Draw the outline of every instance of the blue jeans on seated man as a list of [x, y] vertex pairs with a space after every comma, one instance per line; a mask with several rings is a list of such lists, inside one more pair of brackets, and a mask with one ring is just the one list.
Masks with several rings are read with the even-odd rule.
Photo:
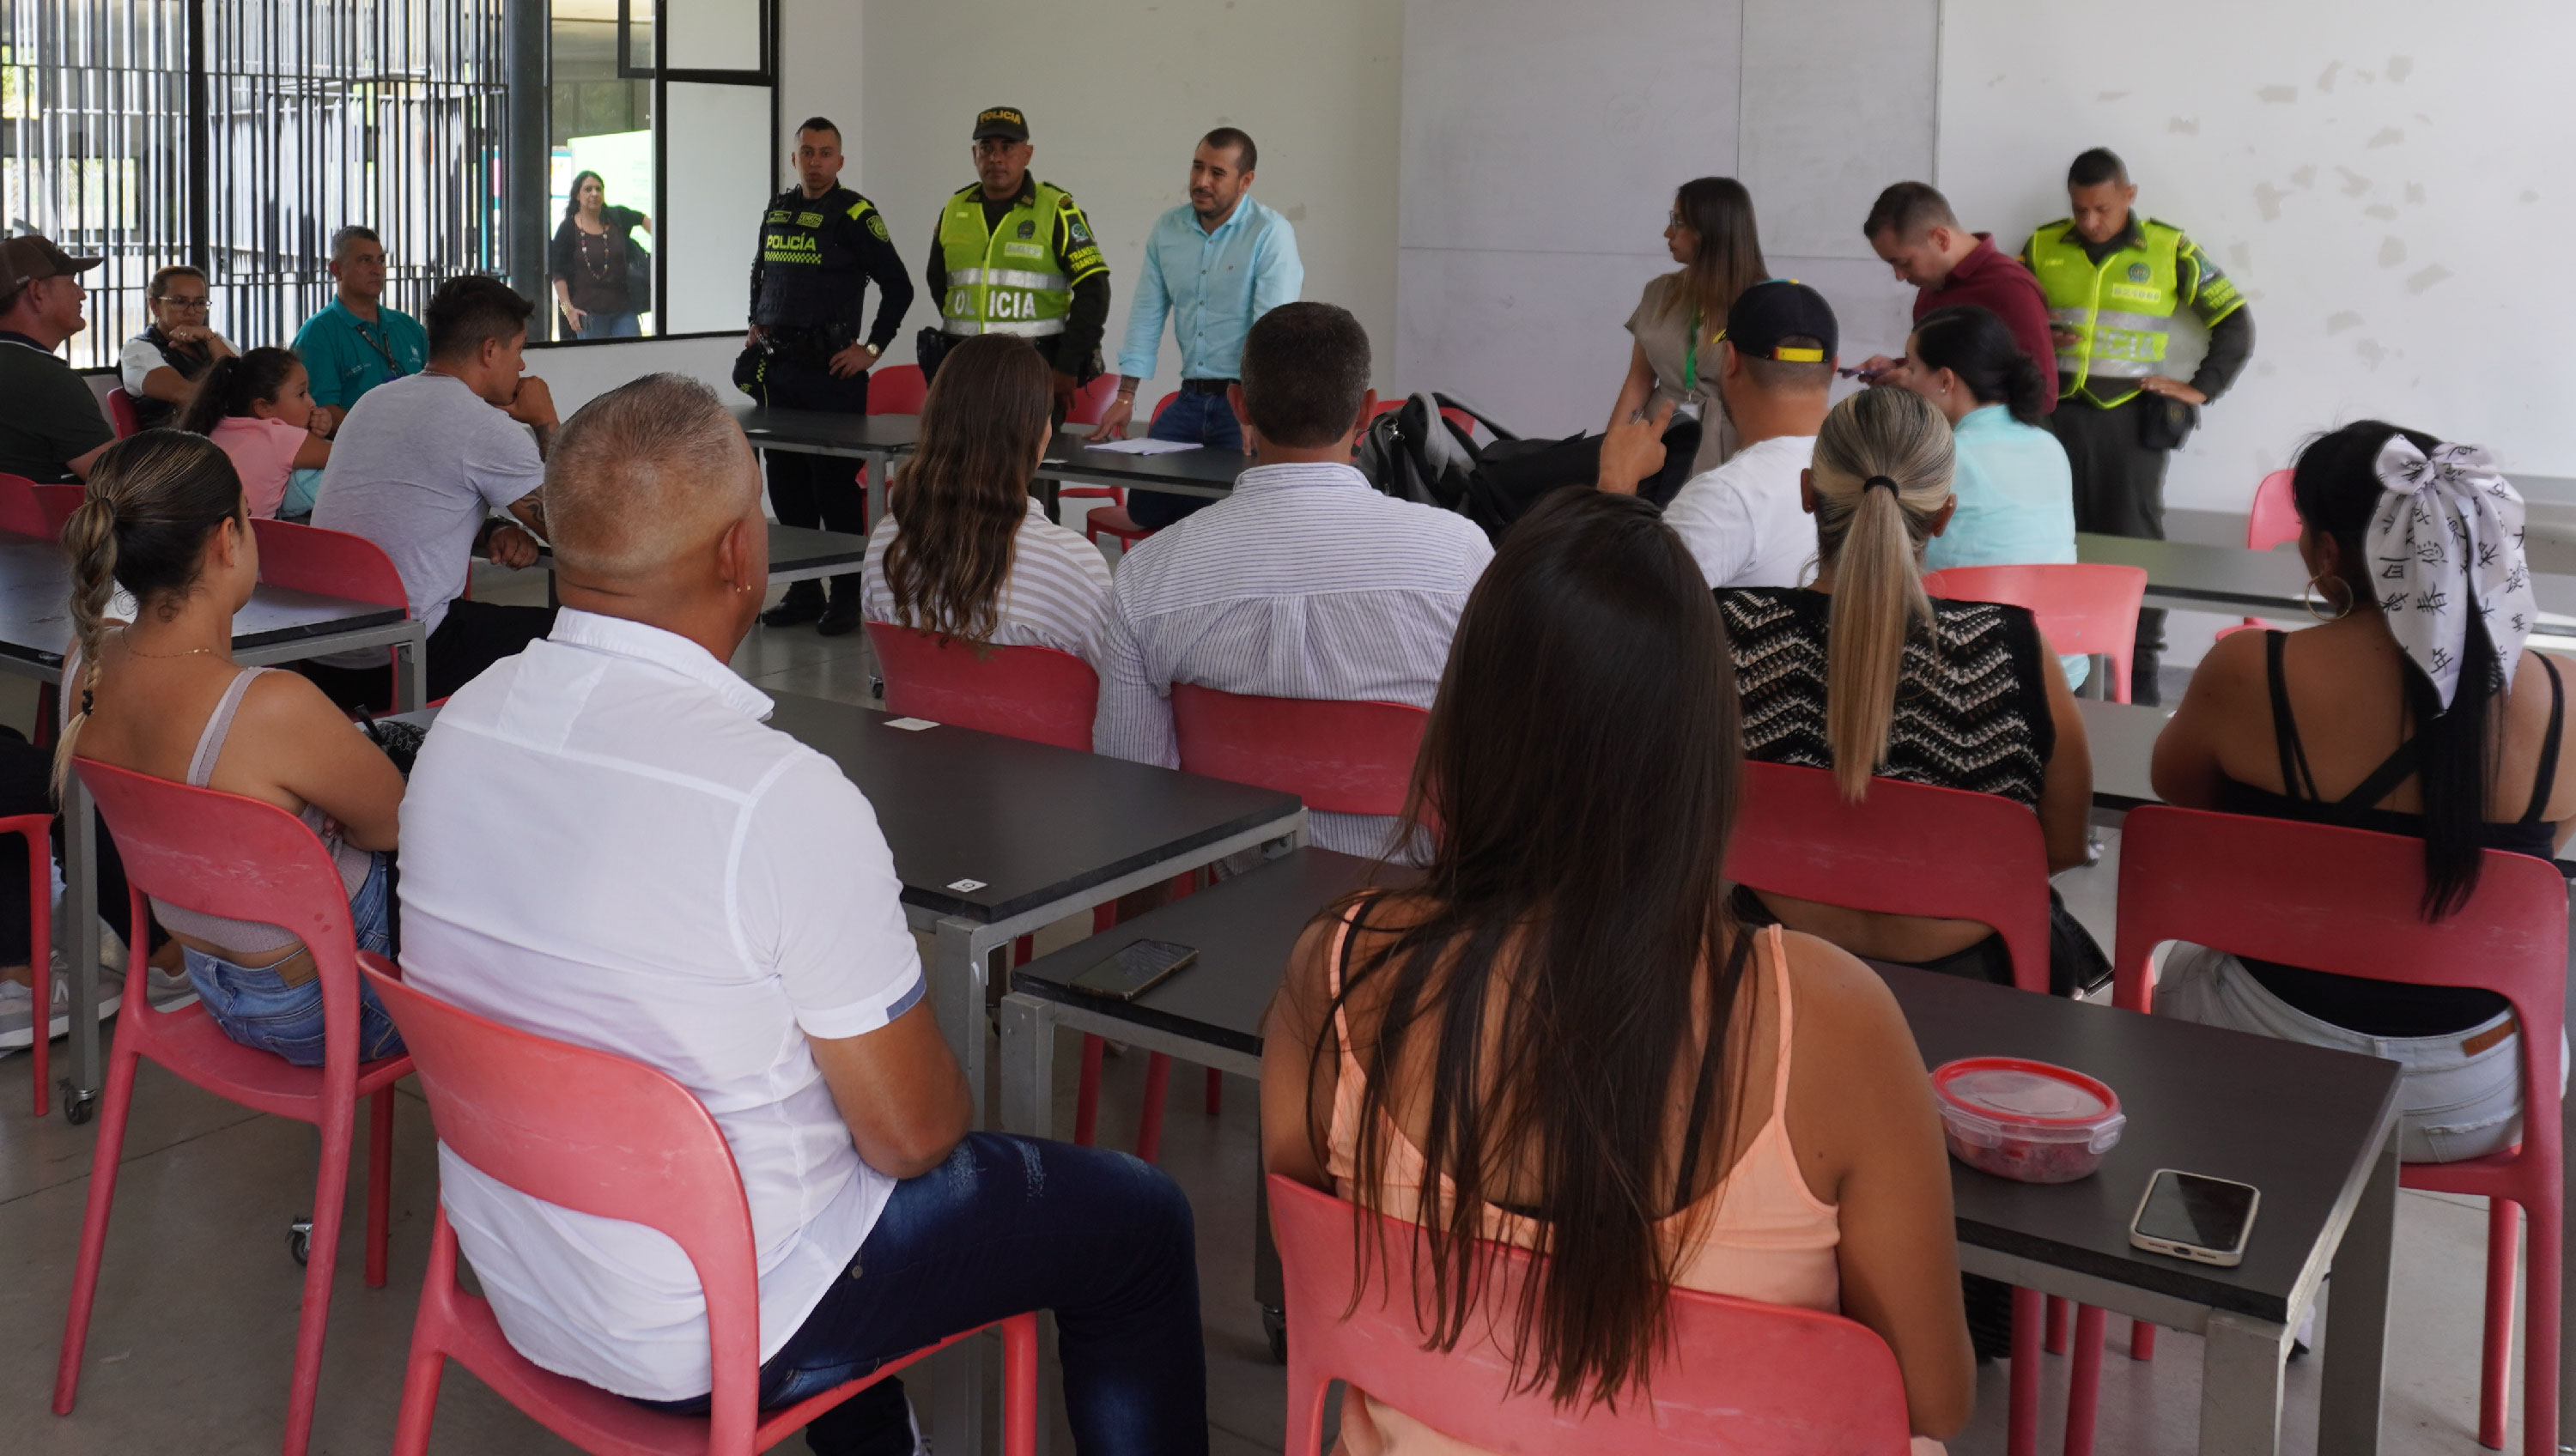
[[[1148, 438], [1200, 444], [1206, 448], [1240, 454], [1245, 449], [1241, 428], [1225, 395], [1182, 391], [1149, 427]], [[1126, 507], [1131, 519], [1146, 529], [1160, 529], [1214, 503], [1212, 498], [1129, 490]]]
[[[274, 1053], [296, 1066], [319, 1067], [324, 1061], [324, 1012], [321, 985], [306, 956], [288, 957], [309, 973], [300, 984], [288, 984], [276, 968], [247, 968], [191, 947], [185, 950], [185, 970], [208, 1013], [227, 1037], [245, 1046]], [[379, 852], [362, 886], [351, 896], [350, 907], [357, 948], [388, 956], [391, 952], [389, 876], [387, 858]], [[360, 981], [360, 1059], [369, 1060], [398, 1054], [404, 1049], [399, 1034], [374, 992]]]
[[[1082, 1456], [1208, 1451], [1205, 1368], [1192, 1209], [1169, 1176], [1125, 1153], [974, 1131], [939, 1168], [899, 1183], [853, 1260], [794, 1334], [761, 1368], [760, 1405], [773, 1410], [809, 1398], [952, 1334], [1035, 1308], [1054, 1311], [1068, 1420]], [[812, 1421], [805, 1437], [815, 1456], [907, 1456], [915, 1448], [901, 1381], [890, 1377]], [[640, 1402], [656, 1409], [693, 1414], [707, 1410], [704, 1396], [684, 1402]]]

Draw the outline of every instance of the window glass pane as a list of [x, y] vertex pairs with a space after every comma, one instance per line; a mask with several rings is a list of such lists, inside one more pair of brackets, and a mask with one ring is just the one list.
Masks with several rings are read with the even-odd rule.
[[665, 20], [670, 29], [675, 67], [696, 70], [756, 71], [761, 68], [759, 0], [666, 0]]
[[772, 194], [769, 87], [672, 83], [667, 86], [667, 158], [670, 195], [690, 200], [668, 220], [661, 237], [670, 333], [740, 329], [746, 321], [748, 270], [764, 205]]
[[[618, 0], [554, 0], [550, 36], [549, 210], [545, 222], [551, 236], [562, 231], [574, 207], [573, 182], [586, 172], [599, 174], [603, 185], [603, 208], [624, 208], [650, 216], [655, 200], [651, 122], [651, 81], [620, 72], [618, 61]], [[585, 278], [584, 297], [610, 292], [601, 273], [623, 278], [630, 258], [608, 259], [606, 237], [582, 231], [570, 240], [572, 270], [565, 291]], [[646, 52], [629, 60], [649, 60], [651, 0], [634, 0], [629, 12], [641, 23], [629, 29], [630, 45]], [[534, 330], [538, 337], [568, 339], [575, 334], [556, 298], [543, 303], [546, 323]], [[639, 251], [648, 255], [655, 245], [651, 231], [638, 227], [629, 234]], [[656, 333], [658, 320], [648, 308], [639, 309], [638, 332]]]

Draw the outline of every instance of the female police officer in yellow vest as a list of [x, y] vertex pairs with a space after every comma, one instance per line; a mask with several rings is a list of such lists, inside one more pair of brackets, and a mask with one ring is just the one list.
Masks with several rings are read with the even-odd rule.
[[1052, 366], [1057, 420], [1061, 422], [1079, 384], [1101, 373], [1099, 348], [1110, 306], [1109, 273], [1087, 220], [1068, 192], [1028, 174], [1033, 151], [1024, 114], [1018, 108], [994, 107], [979, 113], [972, 137], [979, 181], [954, 193], [943, 210], [925, 272], [929, 292], [940, 301], [941, 321], [936, 336], [925, 330], [919, 351], [925, 373], [935, 373], [937, 357], [953, 340], [984, 333], [1008, 333], [1029, 338]]
[[[2067, 179], [2072, 216], [2037, 228], [2020, 255], [2041, 284], [2056, 345], [2061, 399], [2048, 419], [2070, 458], [2077, 530], [2153, 539], [2164, 537], [2163, 484], [2167, 457], [2197, 421], [2196, 408], [2218, 397], [2246, 366], [2253, 344], [2253, 326], [2239, 290], [2178, 228], [2131, 212], [2136, 190], [2117, 155], [2097, 148], [2075, 158]], [[2186, 307], [2209, 329], [2207, 351], [2188, 383], [2163, 372], [2174, 315]], [[2133, 702], [2155, 703], [2164, 612], [2148, 608], [2141, 613], [2133, 671]]]

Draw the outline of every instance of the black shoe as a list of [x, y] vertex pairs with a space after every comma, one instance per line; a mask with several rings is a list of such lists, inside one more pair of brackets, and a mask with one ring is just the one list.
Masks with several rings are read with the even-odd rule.
[[2160, 677], [2160, 653], [2152, 650], [2138, 650], [2134, 653], [2131, 676], [2131, 701], [2134, 706], [2161, 706]]
[[854, 594], [848, 596], [835, 598], [820, 615], [816, 630], [820, 635], [828, 637], [846, 636], [860, 627], [861, 616]]
[[793, 627], [816, 622], [826, 615], [825, 595], [818, 583], [797, 582], [790, 585], [786, 594], [779, 604], [763, 612], [759, 619], [762, 625], [775, 628]]

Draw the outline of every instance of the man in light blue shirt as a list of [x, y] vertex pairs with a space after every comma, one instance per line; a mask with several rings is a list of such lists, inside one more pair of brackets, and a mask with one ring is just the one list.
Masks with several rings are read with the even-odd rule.
[[[1252, 138], [1234, 127], [1220, 127], [1204, 136], [1193, 157], [1189, 205], [1165, 211], [1150, 232], [1118, 364], [1122, 377], [1118, 394], [1105, 412], [1095, 438], [1120, 439], [1131, 420], [1137, 390], [1154, 375], [1164, 323], [1170, 315], [1181, 354], [1182, 382], [1179, 397], [1151, 423], [1148, 436], [1241, 453], [1244, 439], [1225, 392], [1238, 378], [1245, 334], [1261, 315], [1300, 296], [1303, 272], [1290, 222], [1248, 195], [1258, 157]], [[1159, 529], [1210, 503], [1203, 498], [1134, 491], [1127, 512], [1140, 526]]]

